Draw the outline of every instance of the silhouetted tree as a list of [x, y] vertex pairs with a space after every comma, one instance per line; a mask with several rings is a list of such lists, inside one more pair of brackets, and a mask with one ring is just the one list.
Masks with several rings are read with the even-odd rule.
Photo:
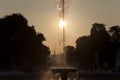
[[94, 56], [92, 46], [91, 41], [89, 36], [81, 36], [83, 37], [79, 37], [76, 41], [76, 53], [77, 55], [76, 56], [78, 60], [78, 65], [79, 63], [80, 67], [87, 69], [92, 65], [94, 58]]
[[[110, 26], [109, 32], [111, 36], [112, 39], [111, 40], [112, 47], [111, 52], [113, 53], [117, 53], [117, 52], [120, 48], [120, 26], [112, 26], [111, 28]], [[120, 54], [119, 53], [114, 55], [116, 55], [116, 57], [119, 57]]]
[[107, 66], [110, 68], [114, 66], [115, 64], [115, 53], [114, 53], [110, 50], [112, 50], [111, 38], [108, 32], [107, 32], [104, 24], [94, 23], [92, 29], [91, 28], [91, 33], [90, 38], [91, 36], [92, 43], [94, 47], [94, 51], [96, 52], [93, 52], [97, 54], [94, 54], [98, 56], [97, 57], [99, 63], [99, 67], [105, 68], [104, 67], [105, 63], [107, 63]]
[[[79, 37], [76, 41], [76, 48], [74, 53], [74, 47], [70, 46], [67, 46], [66, 49], [66, 58], [68, 63], [72, 63], [72, 61], [73, 61], [79, 65], [77, 66], [85, 69], [88, 69], [90, 66], [90, 69], [101, 67], [99, 68], [104, 69], [106, 68], [107, 69], [115, 67], [116, 57], [116, 53], [118, 50], [120, 46], [119, 47], [120, 43], [120, 28], [119, 26], [115, 26], [111, 27], [109, 31], [107, 31], [104, 24], [96, 23], [94, 23], [92, 27], [90, 32], [90, 36], [85, 36]], [[74, 61], [75, 60], [77, 61]]]
[[109, 28], [111, 29], [108, 31], [106, 29], [104, 24], [96, 23], [94, 23], [92, 27], [90, 32], [90, 36], [85, 36], [79, 37], [76, 41], [76, 48], [74, 52], [74, 47], [71, 46], [67, 46], [66, 49], [66, 57], [67, 61], [69, 64], [74, 62], [78, 64], [78, 68], [79, 67], [86, 69], [100, 68], [103, 69], [113, 69], [111, 68], [115, 67], [116, 59], [116, 54], [118, 50], [120, 47], [120, 27], [118, 26], [114, 26]]
[[47, 59], [50, 53], [49, 48], [42, 43], [45, 39], [44, 35], [40, 33], [38, 34], [36, 34], [36, 32], [34, 28], [34, 26], [29, 26], [26, 18], [20, 14], [11, 14], [13, 15], [8, 15], [3, 18], [0, 19], [0, 50], [0, 68], [3, 69], [3, 68], [8, 69], [10, 68], [10, 66], [14, 67], [18, 67], [19, 69], [24, 68], [30, 69], [31, 68], [39, 66], [43, 66], [47, 61]]
[[111, 27], [110, 28], [109, 33], [110, 33], [114, 42], [116, 41], [119, 42], [120, 40], [120, 26], [113, 26]]
[[65, 48], [66, 60], [68, 65], [75, 66], [76, 60], [75, 56], [76, 56], [75, 52], [75, 48], [72, 46], [66, 46]]

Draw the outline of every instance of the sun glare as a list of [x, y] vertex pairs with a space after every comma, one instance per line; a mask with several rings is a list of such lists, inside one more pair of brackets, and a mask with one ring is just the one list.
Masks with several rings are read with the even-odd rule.
[[64, 27], [66, 26], [66, 22], [62, 20], [60, 20], [59, 23], [59, 27], [63, 28]]

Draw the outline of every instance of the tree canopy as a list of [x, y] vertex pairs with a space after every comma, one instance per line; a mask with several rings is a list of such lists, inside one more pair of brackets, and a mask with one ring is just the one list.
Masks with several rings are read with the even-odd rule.
[[11, 69], [17, 67], [18, 69], [25, 68], [31, 68], [39, 66], [42, 67], [47, 61], [50, 54], [49, 47], [48, 47], [42, 43], [45, 39], [44, 35], [41, 33], [36, 33], [34, 26], [29, 26], [28, 23], [27, 19], [22, 15], [18, 13], [14, 13], [16, 14], [8, 15], [0, 19], [0, 68]]
[[[114, 26], [110, 27], [110, 30], [108, 31], [106, 30], [105, 25], [105, 24], [98, 23], [94, 23], [92, 26], [90, 33], [90, 35], [86, 36], [82, 36], [77, 39], [76, 42], [76, 48], [75, 48], [73, 53], [71, 53], [71, 49], [67, 49], [70, 51], [66, 51], [70, 53], [66, 53], [72, 55], [73, 58], [71, 59], [70, 55], [69, 57], [68, 55], [67, 58], [70, 64], [70, 60], [71, 62], [72, 64], [73, 62], [74, 61], [74, 63], [77, 63], [79, 67], [84, 67], [84, 69], [87, 68], [85, 69], [92, 68], [99, 68], [103, 69], [107, 68], [107, 69], [115, 67], [116, 61], [116, 57], [117, 59], [116, 54], [117, 52], [120, 47], [120, 26]], [[75, 60], [71, 60], [73, 59], [77, 59]]]

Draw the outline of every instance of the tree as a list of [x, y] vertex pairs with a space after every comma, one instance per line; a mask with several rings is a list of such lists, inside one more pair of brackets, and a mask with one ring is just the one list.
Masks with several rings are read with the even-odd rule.
[[44, 35], [41, 33], [37, 34], [34, 28], [34, 26], [29, 26], [26, 18], [20, 14], [11, 14], [13, 15], [8, 15], [3, 18], [0, 19], [0, 33], [1, 31], [0, 38], [0, 66], [1, 70], [3, 68], [7, 69], [11, 68], [10, 66], [14, 67], [18, 67], [18, 69], [25, 68], [31, 68], [39, 66], [43, 66], [47, 61], [48, 57], [50, 53], [49, 48], [42, 43], [45, 39]]
[[120, 40], [120, 26], [113, 26], [111, 27], [110, 28], [109, 33], [110, 33], [114, 42], [116, 41], [119, 42]]
[[115, 63], [115, 53], [114, 53], [110, 50], [112, 50], [111, 38], [108, 32], [107, 32], [104, 24], [94, 23], [92, 29], [91, 28], [91, 33], [90, 38], [91, 36], [92, 44], [93, 44], [95, 53], [97, 52], [98, 57], [97, 57], [99, 65], [97, 65], [101, 67], [104, 68], [105, 63], [107, 63], [109, 68], [110, 68], [114, 67]]
[[[111, 52], [113, 53], [117, 53], [118, 49], [119, 51], [120, 45], [120, 26], [112, 26], [111, 28], [110, 26], [109, 33], [111, 36], [111, 41], [112, 47]], [[114, 55], [117, 57], [119, 57], [119, 53]]]
[[66, 46], [65, 48], [66, 60], [68, 65], [75, 66], [76, 61], [75, 54], [76, 56], [75, 52], [75, 48], [72, 46]]
[[103, 46], [104, 42], [106, 46], [106, 43], [109, 43], [110, 37], [110, 36], [106, 30], [105, 25], [104, 24], [94, 23], [92, 29], [91, 27], [91, 31], [90, 38], [92, 39], [94, 47], [96, 47], [97, 49], [97, 45], [99, 49], [99, 47]]
[[76, 41], [76, 51], [78, 62], [78, 63], [80, 66], [81, 67], [87, 69], [90, 67], [94, 60], [94, 56], [92, 46], [91, 41], [89, 36], [81, 36], [83, 37], [79, 37]]

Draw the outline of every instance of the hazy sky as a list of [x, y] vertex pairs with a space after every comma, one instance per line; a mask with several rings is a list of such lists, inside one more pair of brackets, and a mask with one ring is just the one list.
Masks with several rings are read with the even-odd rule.
[[[66, 11], [67, 26], [66, 29], [66, 44], [69, 44], [75, 46], [75, 40], [79, 37], [83, 35], [89, 35], [90, 30], [93, 23], [97, 22], [99, 23], [103, 23], [107, 25], [107, 28], [114, 25], [120, 25], [120, 0], [67, 0], [67, 5], [68, 7]], [[45, 44], [51, 48], [52, 51], [55, 47], [56, 50], [59, 50], [61, 45], [62, 39], [62, 31], [58, 26], [58, 22], [59, 18], [57, 9], [56, 8], [57, 0], [0, 0], [0, 17], [2, 17], [5, 15], [11, 14], [14, 13], [20, 13], [22, 14], [28, 19], [29, 25], [34, 25], [36, 29], [38, 32], [42, 32], [45, 36], [46, 38], [46, 42], [44, 42]]]

